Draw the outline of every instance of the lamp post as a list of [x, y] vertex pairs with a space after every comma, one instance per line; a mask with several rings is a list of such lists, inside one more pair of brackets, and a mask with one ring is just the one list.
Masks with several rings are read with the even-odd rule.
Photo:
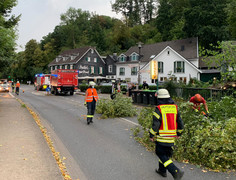
[[141, 79], [140, 74], [140, 66], [141, 52], [142, 44], [140, 41], [138, 44], [139, 52], [139, 56], [138, 61], [139, 59], [138, 64], [138, 87], [140, 84]]

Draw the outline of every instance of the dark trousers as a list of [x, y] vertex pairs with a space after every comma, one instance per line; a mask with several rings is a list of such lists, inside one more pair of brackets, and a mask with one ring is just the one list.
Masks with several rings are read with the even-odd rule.
[[90, 122], [91, 122], [94, 116], [95, 111], [96, 107], [96, 102], [94, 98], [92, 102], [87, 102], [87, 121]]
[[16, 94], [19, 95], [19, 87], [16, 87]]
[[167, 169], [173, 176], [180, 170], [174, 165], [174, 164], [171, 159], [171, 158], [173, 154], [173, 150], [171, 146], [166, 146], [160, 145], [157, 141], [156, 143], [156, 147], [155, 151], [157, 156], [159, 157], [159, 170], [164, 173], [165, 173]]

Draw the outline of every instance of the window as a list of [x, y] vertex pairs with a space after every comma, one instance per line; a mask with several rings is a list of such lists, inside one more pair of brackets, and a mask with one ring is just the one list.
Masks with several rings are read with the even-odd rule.
[[103, 67], [98, 67], [98, 72], [99, 74], [103, 74]]
[[121, 55], [119, 59], [120, 59], [120, 62], [125, 62], [126, 61], [126, 57], [123, 55]]
[[94, 53], [94, 49], [91, 49], [91, 53], [93, 54]]
[[170, 51], [167, 51], [167, 55], [170, 55]]
[[51, 70], [53, 70], [53, 66], [51, 66]]
[[94, 62], [97, 62], [97, 57], [95, 57], [94, 60]]
[[89, 62], [90, 62], [90, 57], [86, 57], [86, 61]]
[[122, 67], [120, 69], [120, 75], [125, 75], [125, 69], [126, 68]]
[[65, 65], [65, 69], [67, 69], [67, 65]]
[[70, 69], [73, 69], [73, 65], [70, 65]]
[[91, 66], [90, 69], [90, 74], [94, 74], [95, 73], [95, 69], [94, 66]]
[[158, 73], [163, 73], [163, 62], [158, 62]]
[[185, 77], [180, 77], [179, 80], [180, 82], [184, 82], [186, 85], [187, 81], [187, 78]]
[[62, 65], [61, 66], [60, 64], [59, 69], [62, 69]]
[[112, 71], [112, 65], [109, 65], [108, 68], [108, 72], [111, 73]]
[[140, 58], [138, 58], [139, 56], [138, 55], [134, 53], [134, 54], [131, 55], [131, 61], [136, 61]]
[[184, 61], [175, 61], [174, 64], [174, 73], [184, 73], [185, 71], [185, 65]]
[[77, 57], [74, 55], [73, 55], [71, 56], [71, 60], [73, 60]]
[[132, 67], [131, 70], [131, 75], [137, 75], [137, 67]]

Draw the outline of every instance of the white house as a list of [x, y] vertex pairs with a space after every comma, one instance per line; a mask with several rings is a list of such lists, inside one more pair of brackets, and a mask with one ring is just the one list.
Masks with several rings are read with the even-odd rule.
[[120, 80], [125, 80], [130, 82], [137, 83], [138, 79], [139, 66], [140, 68], [140, 82], [147, 81], [147, 83], [154, 83], [154, 80], [151, 80], [150, 75], [150, 61], [154, 60], [158, 62], [158, 81], [163, 82], [168, 79], [171, 78], [176, 81], [182, 81], [186, 83], [189, 82], [190, 78], [195, 78], [200, 80], [200, 75], [201, 71], [199, 68], [198, 40], [198, 38], [189, 38], [187, 39], [177, 40], [144, 45], [140, 49], [136, 46], [132, 47], [126, 52], [119, 55], [116, 64], [116, 68], [117, 78]]

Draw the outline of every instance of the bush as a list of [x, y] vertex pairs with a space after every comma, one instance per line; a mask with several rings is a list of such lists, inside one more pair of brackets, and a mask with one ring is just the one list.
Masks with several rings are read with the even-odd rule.
[[[180, 161], [187, 160], [192, 163], [204, 166], [211, 169], [224, 171], [229, 169], [231, 170], [236, 168], [236, 143], [235, 139], [236, 129], [236, 120], [235, 116], [236, 108], [236, 100], [231, 97], [223, 97], [221, 101], [208, 103], [209, 110], [211, 114], [211, 116], [207, 118], [199, 113], [195, 113], [191, 108], [192, 104], [188, 102], [182, 102], [182, 100], [179, 100], [179, 111], [181, 112], [181, 116], [184, 122], [184, 131], [182, 136], [176, 141], [176, 145], [174, 153], [174, 158]], [[140, 130], [136, 129], [134, 131], [135, 138], [142, 144], [148, 148], [154, 150], [153, 143], [150, 143], [148, 136], [148, 130], [151, 128], [153, 108], [144, 108], [138, 116], [138, 120], [144, 131], [142, 137], [138, 137]]]
[[101, 93], [111, 93], [112, 89], [112, 86], [100, 86], [100, 89]]
[[125, 97], [120, 93], [119, 92], [116, 96], [116, 98], [112, 100], [110, 99], [101, 99], [98, 104], [96, 110], [97, 113], [102, 114], [101, 118], [105, 118], [124, 117], [131, 117], [136, 115], [136, 109], [133, 107], [131, 98]]

